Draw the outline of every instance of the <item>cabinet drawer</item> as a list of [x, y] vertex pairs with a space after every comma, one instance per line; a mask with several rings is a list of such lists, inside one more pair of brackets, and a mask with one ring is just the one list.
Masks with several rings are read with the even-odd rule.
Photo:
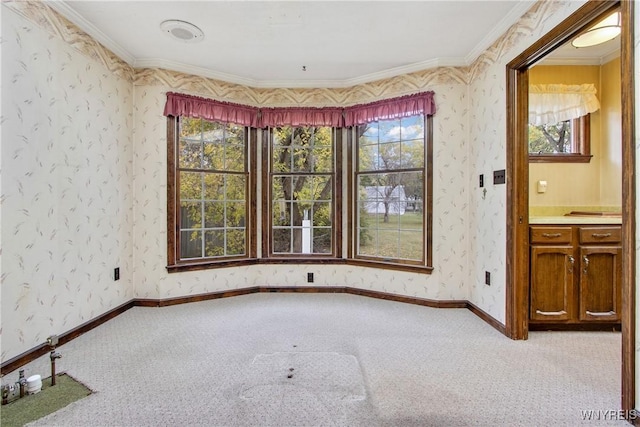
[[562, 243], [567, 244], [571, 244], [572, 231], [571, 227], [536, 227], [532, 226], [530, 229], [530, 243], [555, 244]]
[[621, 227], [579, 227], [579, 239], [581, 244], [606, 243], [617, 243], [621, 242]]

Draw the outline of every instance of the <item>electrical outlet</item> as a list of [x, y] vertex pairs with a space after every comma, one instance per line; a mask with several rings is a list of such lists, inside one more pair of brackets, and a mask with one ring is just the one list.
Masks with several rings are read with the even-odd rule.
[[309, 283], [313, 283], [314, 281], [314, 273], [310, 272], [308, 273], [307, 274], [307, 282]]
[[485, 272], [485, 284], [489, 286], [491, 285], [491, 281], [490, 272], [486, 271]]
[[484, 176], [485, 175], [481, 174], [479, 176], [479, 187], [482, 188], [484, 187]]
[[506, 172], [503, 168], [502, 170], [497, 170], [493, 172], [493, 183], [494, 185], [499, 184], [505, 184], [506, 180]]
[[120, 271], [119, 267], [114, 269], [114, 281], [118, 281], [120, 278]]

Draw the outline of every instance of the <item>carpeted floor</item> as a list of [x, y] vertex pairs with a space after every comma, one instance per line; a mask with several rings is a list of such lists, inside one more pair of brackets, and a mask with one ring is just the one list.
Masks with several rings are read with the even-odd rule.
[[[134, 308], [58, 349], [63, 355], [57, 366], [91, 388], [96, 393], [30, 425], [45, 426], [467, 426], [539, 426], [614, 425], [629, 426], [625, 421], [603, 420], [605, 411], [619, 409], [621, 333], [607, 332], [532, 332], [528, 341], [510, 341], [466, 309], [435, 309], [344, 294], [255, 294], [231, 298], [160, 308]], [[26, 366], [26, 375], [50, 375], [47, 355]], [[584, 420], [587, 410], [600, 419]]]

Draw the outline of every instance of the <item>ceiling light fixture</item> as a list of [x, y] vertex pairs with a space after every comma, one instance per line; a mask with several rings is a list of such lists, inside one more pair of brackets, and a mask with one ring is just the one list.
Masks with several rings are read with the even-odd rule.
[[189, 43], [199, 42], [204, 39], [204, 34], [202, 30], [196, 26], [188, 22], [179, 20], [166, 20], [161, 23], [160, 27], [163, 32], [172, 38], [182, 42]]
[[621, 17], [620, 12], [615, 12], [604, 19], [573, 40], [572, 45], [577, 48], [581, 48], [593, 46], [600, 44], [613, 39], [621, 33]]

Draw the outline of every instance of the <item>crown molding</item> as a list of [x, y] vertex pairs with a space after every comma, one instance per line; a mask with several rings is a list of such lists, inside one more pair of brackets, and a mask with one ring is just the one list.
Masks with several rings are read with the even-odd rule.
[[110, 38], [92, 24], [86, 20], [64, 1], [62, 0], [46, 0], [46, 5], [67, 19], [94, 39], [112, 52], [132, 67], [136, 59], [132, 54]]
[[619, 57], [620, 57], [621, 53], [620, 47], [614, 51], [606, 55], [601, 58], [601, 64], [605, 64]]
[[516, 3], [516, 5], [509, 12], [493, 29], [493, 30], [484, 37], [465, 58], [465, 65], [470, 65], [497, 40], [506, 33], [506, 31], [524, 15], [537, 1], [521, 0]]
[[236, 75], [214, 71], [206, 68], [193, 66], [183, 63], [156, 58], [134, 60], [133, 68], [159, 68], [222, 81], [257, 88], [347, 88], [374, 81], [381, 80], [428, 69], [440, 67], [448, 67], [465, 66], [464, 60], [460, 58], [448, 58], [436, 59], [394, 68], [350, 79], [337, 80], [259, 80], [241, 77]]
[[457, 57], [437, 58], [396, 67], [348, 79], [316, 80], [259, 80], [190, 65], [184, 63], [156, 58], [137, 58], [81, 16], [64, 0], [47, 0], [46, 4], [134, 68], [160, 68], [257, 88], [346, 88], [434, 68], [441, 67], [468, 67], [482, 53], [489, 47], [519, 18], [528, 10], [534, 2], [527, 0], [520, 0], [487, 36], [465, 58]]
[[539, 63], [541, 65], [559, 66], [563, 65], [572, 66], [577, 66], [602, 65], [607, 63], [619, 57], [620, 55], [620, 49], [617, 49], [601, 57], [588, 57], [584, 58], [566, 57], [556, 57], [545, 59]]

